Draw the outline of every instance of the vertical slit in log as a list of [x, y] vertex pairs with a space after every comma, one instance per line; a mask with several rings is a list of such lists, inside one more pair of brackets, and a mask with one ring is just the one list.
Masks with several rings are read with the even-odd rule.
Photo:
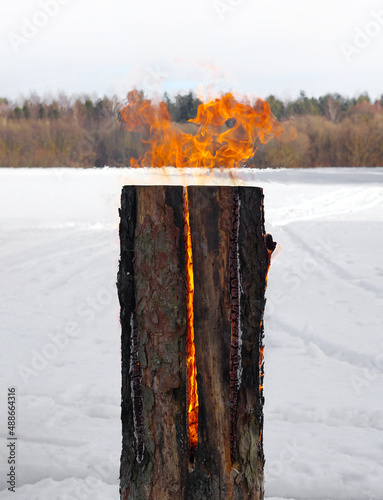
[[232, 463], [235, 461], [236, 452], [237, 428], [236, 422], [237, 418], [238, 394], [241, 377], [241, 344], [240, 305], [240, 274], [238, 237], [239, 239], [239, 227], [240, 219], [239, 215], [240, 203], [238, 190], [236, 188], [233, 193], [233, 200], [232, 223], [230, 236], [229, 265], [230, 280], [229, 283], [231, 311], [231, 335], [230, 358], [230, 452]]
[[194, 285], [193, 262], [189, 211], [188, 190], [185, 186], [183, 191], [184, 211], [184, 227], [186, 276], [187, 294], [187, 340], [186, 344], [187, 368], [187, 425], [189, 441], [189, 460], [193, 465], [198, 439], [198, 413], [199, 407], [197, 385], [197, 372], [195, 348], [194, 335]]
[[133, 411], [134, 432], [136, 443], [136, 459], [139, 464], [143, 461], [144, 449], [143, 437], [144, 433], [143, 412], [143, 408], [141, 386], [141, 373], [138, 352], [138, 334], [136, 317], [135, 316], [136, 314], [134, 310], [131, 314], [130, 326], [131, 324], [131, 341], [130, 364], [131, 386], [131, 395]]

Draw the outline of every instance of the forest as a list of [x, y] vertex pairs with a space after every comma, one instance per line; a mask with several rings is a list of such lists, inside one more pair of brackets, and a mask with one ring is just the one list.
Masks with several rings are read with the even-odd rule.
[[[0, 99], [0, 167], [120, 167], [129, 166], [131, 158], [138, 158], [145, 150], [141, 134], [126, 130], [119, 114], [121, 104], [116, 97], [85, 95], [68, 96], [63, 93], [52, 99], [33, 94], [28, 97], [12, 101], [4, 97]], [[270, 94], [266, 99], [276, 119], [286, 126], [296, 128], [296, 139], [285, 143], [275, 138], [265, 144], [257, 144], [254, 156], [243, 166], [265, 168], [283, 167], [292, 168], [337, 166], [383, 166], [383, 97], [374, 101], [365, 93], [353, 98], [347, 98], [337, 94], [328, 94], [318, 98], [310, 97], [302, 90], [296, 99], [284, 101]], [[200, 101], [191, 91], [171, 98], [166, 93], [163, 97], [173, 122], [182, 130], [188, 130], [187, 120], [195, 117]]]

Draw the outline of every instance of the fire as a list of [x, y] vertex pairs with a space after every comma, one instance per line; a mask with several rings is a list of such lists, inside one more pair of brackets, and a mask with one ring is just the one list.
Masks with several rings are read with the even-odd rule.
[[266, 234], [265, 237], [265, 242], [268, 254], [268, 259], [267, 270], [265, 280], [265, 291], [267, 287], [268, 277], [269, 273], [272, 262], [276, 258], [272, 258], [275, 250], [277, 246], [278, 247], [278, 251], [276, 257], [278, 257], [281, 252], [281, 246], [274, 242], [272, 237], [270, 234]]
[[184, 230], [186, 270], [187, 294], [187, 343], [186, 347], [187, 369], [188, 405], [188, 422], [189, 444], [190, 456], [191, 462], [193, 462], [198, 440], [198, 417], [199, 407], [197, 386], [197, 382], [196, 378], [197, 374], [196, 359], [194, 337], [194, 281], [191, 234], [190, 227], [188, 192], [186, 186], [184, 189]]
[[229, 93], [217, 99], [199, 105], [196, 118], [188, 121], [196, 125], [196, 134], [182, 132], [178, 126], [172, 122], [164, 101], [154, 105], [150, 100], [144, 98], [137, 90], [128, 93], [128, 105], [120, 109], [121, 116], [128, 130], [143, 132], [146, 138], [142, 141], [148, 145], [148, 151], [137, 160], [131, 159], [131, 166], [138, 167], [142, 166], [159, 167], [165, 166], [188, 167], [238, 167], [254, 155], [258, 143], [265, 143], [275, 136], [280, 136], [282, 132], [282, 127], [273, 117], [268, 103], [259, 99], [252, 106], [246, 98], [242, 102]]
[[[259, 99], [252, 105], [248, 99], [239, 100], [231, 93], [199, 105], [197, 112], [197, 117], [188, 121], [195, 125], [195, 133], [182, 132], [178, 124], [172, 123], [170, 115], [164, 102], [153, 103], [148, 99], [144, 99], [142, 93], [135, 90], [128, 93], [128, 105], [120, 108], [120, 115], [128, 130], [141, 133], [147, 151], [138, 159], [131, 159], [131, 167], [164, 167], [169, 166], [182, 168], [187, 167], [207, 168], [222, 167], [229, 168], [240, 167], [254, 155], [259, 143], [265, 143], [274, 137], [281, 137], [284, 129], [273, 117], [268, 103]], [[188, 190], [184, 187], [184, 227], [187, 297], [187, 343], [186, 348], [188, 396], [188, 425], [190, 461], [194, 463], [194, 457], [198, 441], [198, 420], [199, 406], [196, 376], [197, 372], [194, 336], [194, 283], [192, 250], [189, 215]], [[263, 348], [261, 348], [259, 368], [262, 372]], [[269, 247], [269, 264], [272, 251]]]
[[[264, 346], [262, 346], [259, 351], [259, 382], [260, 380], [259, 387], [260, 394], [263, 389], [263, 373], [264, 353]], [[263, 322], [261, 320], [261, 328]]]
[[282, 251], [282, 247], [278, 242], [276, 246], [276, 251], [273, 252], [271, 258], [270, 262], [270, 266], [274, 263], [277, 258], [281, 255]]

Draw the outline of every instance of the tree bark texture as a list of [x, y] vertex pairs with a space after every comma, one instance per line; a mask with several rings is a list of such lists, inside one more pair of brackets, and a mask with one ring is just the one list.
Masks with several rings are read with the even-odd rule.
[[121, 500], [134, 499], [194, 499], [263, 499], [263, 475], [264, 463], [262, 439], [263, 407], [262, 380], [263, 376], [262, 351], [264, 298], [267, 274], [273, 242], [264, 234], [263, 195], [261, 188], [191, 186], [188, 190], [194, 277], [194, 320], [199, 406], [198, 444], [192, 465], [188, 447], [187, 416], [186, 343], [187, 325], [184, 234], [183, 229], [183, 188], [179, 186], [125, 186], [122, 191], [120, 215], [121, 258], [117, 284], [121, 309], [122, 341], [122, 449], [120, 479]]

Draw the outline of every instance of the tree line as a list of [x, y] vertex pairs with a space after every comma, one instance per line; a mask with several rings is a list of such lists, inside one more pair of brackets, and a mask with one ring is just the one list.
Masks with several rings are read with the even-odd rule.
[[[105, 165], [120, 167], [129, 165], [131, 158], [138, 158], [146, 151], [140, 133], [127, 131], [119, 117], [120, 103], [117, 98], [89, 96], [84, 95], [71, 97], [63, 94], [51, 99], [33, 95], [15, 102], [0, 97], [0, 167], [101, 167]], [[302, 90], [296, 99], [284, 101], [272, 95], [266, 98], [275, 117], [288, 127], [295, 126], [297, 139], [287, 142], [275, 139], [265, 144], [260, 144], [253, 158], [247, 162], [246, 166], [271, 167], [375, 166], [383, 166], [383, 96], [373, 102], [366, 93], [354, 98], [346, 98], [338, 94], [328, 94], [319, 98], [309, 97]], [[186, 121], [196, 116], [199, 99], [190, 91], [172, 98], [165, 94], [164, 99], [172, 120], [183, 130], [187, 130]]]

